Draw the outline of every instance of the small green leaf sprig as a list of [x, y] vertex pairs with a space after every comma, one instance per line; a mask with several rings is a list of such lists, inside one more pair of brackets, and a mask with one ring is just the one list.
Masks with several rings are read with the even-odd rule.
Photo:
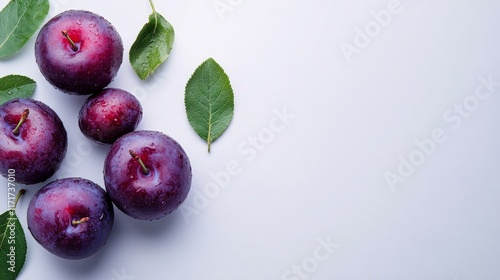
[[187, 83], [185, 90], [185, 107], [189, 123], [198, 135], [207, 142], [208, 151], [210, 153], [211, 143], [219, 137], [226, 129], [229, 125], [234, 114], [234, 95], [229, 78], [222, 68], [213, 58], [209, 58], [200, 65], [195, 71]]
[[149, 16], [149, 20], [140, 31], [129, 52], [129, 59], [132, 66], [139, 78], [143, 80], [147, 79], [161, 64], [167, 60], [171, 52], [175, 37], [174, 27], [160, 14], [156, 10], [152, 0], [149, 0], [152, 10], [152, 14]]

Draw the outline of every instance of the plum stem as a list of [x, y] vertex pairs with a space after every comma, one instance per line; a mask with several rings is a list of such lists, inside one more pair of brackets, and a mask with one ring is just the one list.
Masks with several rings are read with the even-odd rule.
[[29, 109], [25, 109], [22, 114], [21, 118], [18, 123], [14, 130], [13, 129], [13, 134], [16, 136], [20, 135], [19, 134], [19, 130], [22, 124], [27, 120], [29, 113]]
[[68, 31], [62, 31], [63, 36], [68, 40], [71, 46], [72, 50], [76, 52], [77, 50], [78, 52], [78, 48], [77, 46], [74, 42], [69, 36], [67, 32]]
[[142, 170], [142, 173], [145, 175], [149, 175], [150, 171], [149, 170], [145, 165], [143, 161], [142, 161], [138, 155], [138, 154], [131, 150], [129, 150], [129, 152], [133, 159], [137, 160], [141, 166]]
[[81, 218], [80, 220], [74, 220], [72, 221], [72, 225], [74, 226], [84, 223], [88, 222], [91, 219], [88, 217], [83, 217], [85, 218]]

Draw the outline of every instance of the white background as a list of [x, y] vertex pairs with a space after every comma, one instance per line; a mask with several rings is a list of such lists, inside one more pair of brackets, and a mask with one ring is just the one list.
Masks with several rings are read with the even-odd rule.
[[[491, 0], [476, 1], [376, 0], [247, 1], [213, 0], [156, 1], [156, 8], [175, 28], [176, 36], [171, 58], [147, 81], [138, 80], [127, 59], [128, 50], [151, 11], [148, 1], [88, 1], [52, 0], [50, 17], [67, 9], [85, 9], [100, 14], [110, 21], [122, 36], [126, 57], [112, 85], [130, 91], [141, 100], [145, 115], [139, 129], [159, 130], [175, 138], [188, 153], [193, 169], [193, 183], [190, 195], [180, 210], [160, 221], [135, 221], [117, 210], [114, 229], [104, 249], [88, 259], [77, 261], [64, 260], [50, 254], [37, 244], [27, 229], [25, 213], [29, 200], [43, 184], [29, 186], [17, 210], [26, 231], [28, 246], [27, 262], [19, 279], [96, 280], [301, 279], [500, 280], [500, 145], [500, 86], [494, 86], [489, 96], [480, 100], [474, 97], [475, 88], [481, 86], [480, 77], [500, 82], [500, 2]], [[77, 114], [85, 98], [66, 95], [52, 88], [41, 75], [34, 60], [34, 36], [18, 54], [0, 62], [0, 76], [16, 73], [32, 77], [38, 84], [34, 97], [52, 107], [61, 117], [69, 133], [68, 153], [61, 169], [52, 179], [71, 176], [88, 178], [103, 186], [102, 163], [109, 147], [93, 144], [79, 132]], [[205, 143], [194, 132], [187, 121], [183, 101], [185, 84], [196, 67], [212, 56], [229, 74], [235, 94], [235, 114], [229, 128], [213, 145], [209, 155]], [[411, 175], [406, 174], [392, 188], [384, 176], [389, 172], [399, 176], [398, 167], [412, 156], [417, 165]], [[446, 138], [425, 155], [414, 141], [426, 141], [437, 128]], [[373, 19], [389, 6], [398, 8], [382, 26]], [[471, 111], [461, 117], [452, 110], [464, 102]], [[7, 193], [0, 193], [0, 211], [7, 210]], [[358, 30], [371, 31], [370, 41], [363, 44]], [[357, 51], [347, 56], [340, 47], [349, 44]], [[213, 3], [230, 5], [230, 10], [217, 12]], [[276, 118], [276, 112], [289, 114], [290, 118], [283, 122]], [[320, 244], [333, 243], [335, 248], [326, 250]], [[0, 178], [0, 185], [7, 185], [6, 178]], [[236, 170], [228, 170], [227, 164], [237, 166]], [[2, 8], [8, 0], [0, 0]]]

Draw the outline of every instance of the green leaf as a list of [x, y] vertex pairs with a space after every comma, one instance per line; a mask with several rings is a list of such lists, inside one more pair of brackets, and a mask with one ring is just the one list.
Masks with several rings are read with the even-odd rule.
[[11, 0], [0, 12], [0, 58], [4, 58], [14, 54], [24, 46], [37, 30], [39, 28], [49, 12], [50, 5], [48, 0]]
[[210, 144], [214, 141], [225, 131], [232, 119], [234, 112], [234, 95], [229, 78], [220, 65], [214, 59], [209, 58], [197, 68], [187, 83], [185, 91], [185, 104], [188, 120], [195, 131], [200, 137], [207, 141], [208, 147], [208, 152], [210, 152]]
[[153, 13], [149, 16], [149, 21], [143, 27], [131, 47], [129, 54], [130, 63], [140, 79], [144, 80], [158, 68], [168, 58], [173, 46], [175, 35], [173, 27], [165, 18], [155, 11], [153, 9]]
[[[24, 265], [26, 259], [27, 249], [27, 245], [24, 231], [19, 221], [15, 211], [15, 206], [0, 215], [0, 279], [5, 280], [12, 280], [16, 279]], [[17, 204], [17, 201], [24, 192], [22, 189], [18, 194], [13, 205]], [[9, 195], [13, 193], [9, 193]], [[10, 196], [9, 201], [10, 203]]]
[[0, 78], [0, 104], [1, 104], [15, 98], [24, 98], [32, 96], [36, 87], [36, 82], [30, 78], [24, 76], [18, 75], [10, 75]]

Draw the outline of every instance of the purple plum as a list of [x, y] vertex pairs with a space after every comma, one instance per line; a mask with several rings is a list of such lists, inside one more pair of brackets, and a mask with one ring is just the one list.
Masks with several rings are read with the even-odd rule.
[[41, 72], [48, 82], [63, 92], [73, 95], [86, 95], [94, 93], [104, 88], [115, 78], [123, 59], [123, 45], [121, 37], [111, 23], [101, 16], [88, 11], [78, 10], [68, 10], [57, 15], [48, 21], [41, 29], [36, 39], [35, 46], [35, 53], [36, 61]]
[[114, 211], [112, 202], [104, 189], [90, 180], [81, 178], [64, 178], [52, 182], [39, 189], [31, 200], [27, 212], [27, 222], [29, 230], [38, 243], [54, 255], [67, 259], [81, 259], [89, 257], [99, 251], [106, 243], [113, 227], [114, 217]]
[[142, 130], [129, 133], [119, 138], [111, 147], [105, 159], [104, 168], [104, 178], [105, 186], [114, 204], [127, 215], [140, 220], [157, 220], [169, 214], [178, 208], [186, 198], [191, 187], [192, 172], [189, 158], [180, 145], [172, 138], [158, 131], [148, 131]]
[[68, 143], [68, 139], [66, 130], [61, 120], [56, 113], [48, 106], [40, 101], [28, 98], [18, 98], [6, 102], [0, 105], [0, 172], [4, 178], [8, 176], [9, 170], [14, 170], [16, 182], [28, 185], [43, 182], [49, 179], [59, 168], [65, 156]]

